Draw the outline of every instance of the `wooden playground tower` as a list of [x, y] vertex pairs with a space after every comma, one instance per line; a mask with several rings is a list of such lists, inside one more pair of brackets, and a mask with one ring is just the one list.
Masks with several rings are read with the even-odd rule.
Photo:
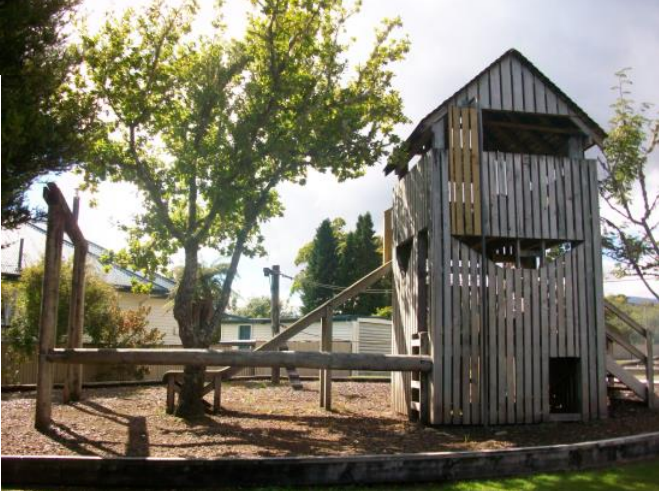
[[[394, 190], [392, 240], [394, 287], [394, 353], [430, 355], [434, 368], [429, 375], [393, 374], [393, 403], [396, 410], [430, 424], [513, 424], [549, 421], [584, 421], [607, 416], [607, 371], [652, 403], [651, 385], [636, 384], [607, 353], [607, 340], [621, 342], [626, 349], [635, 349], [605, 325], [596, 161], [584, 157], [585, 150], [602, 142], [606, 134], [593, 120], [519, 52], [510, 49], [421, 121], [406, 142], [409, 159], [417, 163], [386, 167], [386, 173], [394, 171], [400, 178]], [[646, 365], [647, 380], [652, 381], [652, 337], [641, 327], [648, 349], [631, 351]]]
[[[653, 406], [653, 371], [652, 333], [603, 300], [596, 161], [583, 158], [585, 149], [604, 140], [604, 131], [520, 53], [511, 49], [421, 121], [406, 143], [410, 159], [417, 158], [416, 165], [388, 166], [400, 178], [394, 192], [393, 207], [385, 216], [384, 264], [274, 336], [253, 352], [206, 349], [82, 349], [86, 242], [77, 225], [77, 200], [72, 212], [58, 188], [50, 183], [43, 191], [49, 209], [40, 329], [35, 427], [45, 431], [51, 424], [53, 363], [68, 363], [63, 402], [81, 398], [81, 364], [196, 365], [223, 367], [205, 393], [215, 389], [215, 409], [220, 408], [220, 384], [243, 367], [291, 367], [320, 369], [320, 406], [332, 408], [332, 369], [392, 371], [392, 402], [395, 409], [425, 424], [494, 424], [584, 420], [607, 417], [607, 388], [617, 380]], [[394, 270], [393, 355], [332, 353], [332, 322], [334, 310]], [[67, 347], [55, 348], [62, 246], [64, 232], [76, 246]], [[321, 352], [279, 351], [288, 341], [317, 321], [321, 322]], [[645, 369], [646, 381], [640, 382], [606, 352], [613, 342], [628, 350]], [[605, 308], [646, 340], [645, 350], [637, 348], [605, 321]], [[169, 387], [168, 410], [173, 406], [174, 389]]]

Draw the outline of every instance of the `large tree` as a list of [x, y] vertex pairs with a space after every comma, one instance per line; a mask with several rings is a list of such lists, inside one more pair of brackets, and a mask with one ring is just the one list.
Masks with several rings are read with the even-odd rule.
[[2, 77], [2, 226], [12, 228], [30, 219], [32, 212], [25, 202], [24, 194], [35, 178], [50, 172], [62, 171], [70, 167], [81, 154], [85, 133], [90, 123], [91, 107], [89, 99], [82, 94], [73, 94], [71, 82], [78, 59], [75, 52], [67, 48], [65, 31], [80, 0], [2, 0], [0, 4], [0, 73]]
[[604, 158], [599, 160], [605, 176], [600, 183], [600, 193], [610, 211], [602, 216], [604, 250], [607, 255], [616, 262], [615, 274], [620, 277], [636, 276], [644, 283], [650, 293], [659, 300], [659, 290], [655, 284], [659, 276], [659, 240], [657, 236], [659, 196], [659, 186], [657, 182], [657, 155], [653, 154], [659, 142], [659, 120], [648, 116], [650, 105], [646, 103], [636, 107], [630, 97], [631, 82], [625, 69], [616, 74], [618, 82], [614, 89], [618, 95], [612, 107], [614, 111], [607, 139], [604, 144]]
[[[191, 25], [196, 13], [196, 3], [188, 2], [173, 10], [158, 1], [142, 12], [129, 11], [122, 18], [109, 21], [97, 35], [83, 36], [83, 53], [89, 78], [84, 88], [102, 108], [102, 131], [97, 132], [86, 166], [91, 185], [104, 178], [137, 184], [146, 208], [129, 229], [131, 259], [135, 266], [151, 271], [165, 266], [173, 252], [184, 249], [184, 269], [175, 299], [174, 312], [183, 346], [193, 348], [208, 346], [230, 299], [231, 288], [241, 256], [261, 253], [260, 224], [283, 211], [274, 188], [283, 181], [303, 183], [309, 170], [330, 171], [341, 180], [359, 176], [365, 169], [387, 155], [391, 147], [399, 143], [393, 131], [396, 124], [405, 121], [400, 95], [393, 89], [390, 64], [402, 58], [408, 49], [408, 41], [391, 38], [399, 20], [388, 20], [376, 31], [374, 48], [360, 64], [349, 64], [345, 25], [355, 11], [344, 8], [340, 0], [254, 0], [243, 40], [229, 40], [222, 30], [221, 19], [214, 23], [214, 32], [204, 37], [193, 36]], [[199, 250], [204, 245], [227, 255], [229, 264], [220, 293], [210, 309], [195, 296]], [[184, 416], [201, 414], [204, 367], [187, 366], [177, 414]]]

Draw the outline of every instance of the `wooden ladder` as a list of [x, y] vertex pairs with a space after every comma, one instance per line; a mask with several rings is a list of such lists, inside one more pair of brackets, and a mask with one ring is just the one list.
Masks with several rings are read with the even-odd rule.
[[[608, 375], [608, 385], [610, 393], [619, 388], [617, 381], [635, 394], [652, 409], [657, 405], [654, 387], [654, 366], [657, 361], [653, 354], [653, 333], [634, 320], [627, 314], [609, 301], [605, 301], [604, 306], [607, 316], [614, 317], [622, 322], [645, 339], [645, 350], [634, 345], [613, 325], [609, 322], [606, 323], [607, 348], [606, 361], [606, 368]], [[619, 345], [634, 357], [634, 363], [619, 363], [612, 354], [614, 344]], [[634, 365], [644, 367], [645, 377], [645, 382], [636, 377], [629, 369]]]
[[[299, 373], [296, 368], [291, 366], [286, 366], [287, 375], [290, 386], [295, 390], [302, 390], [303, 387]], [[288, 351], [287, 345], [284, 345], [279, 348], [280, 351]]]
[[[426, 425], [430, 423], [430, 411], [429, 388], [428, 374], [416, 371], [411, 373], [411, 391], [410, 414], [410, 419]], [[413, 355], [429, 355], [429, 340], [427, 332], [419, 332], [412, 335], [411, 344], [411, 350]]]

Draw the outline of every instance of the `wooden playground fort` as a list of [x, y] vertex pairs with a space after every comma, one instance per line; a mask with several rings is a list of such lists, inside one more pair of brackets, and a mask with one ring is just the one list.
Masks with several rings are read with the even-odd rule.
[[[289, 326], [273, 326], [275, 337], [253, 351], [202, 349], [94, 349], [82, 347], [86, 242], [77, 224], [77, 199], [72, 212], [54, 183], [43, 189], [49, 212], [39, 338], [39, 358], [35, 427], [45, 431], [52, 423], [53, 363], [69, 364], [63, 397], [64, 403], [82, 398], [82, 364], [199, 365], [224, 368], [214, 371], [204, 393], [214, 391], [214, 410], [220, 409], [221, 383], [243, 367], [316, 368], [320, 373], [320, 406], [332, 409], [332, 369], [392, 371], [392, 407], [425, 424], [508, 424], [582, 420], [607, 417], [607, 390], [621, 382], [649, 404], [654, 404], [652, 334], [603, 300], [596, 162], [584, 158], [584, 150], [606, 137], [602, 129], [520, 53], [510, 50], [425, 118], [407, 140], [410, 159], [419, 155], [417, 164], [386, 168], [400, 177], [394, 192], [393, 208], [385, 214], [384, 264]], [[332, 312], [393, 271], [394, 279], [393, 355], [332, 353]], [[63, 233], [70, 237], [75, 247], [70, 316], [66, 348], [55, 347]], [[321, 352], [285, 351], [286, 342], [317, 321], [321, 321]], [[645, 367], [646, 382], [636, 379], [609, 355], [606, 348], [615, 342], [627, 350]], [[604, 309], [618, 317], [647, 341], [643, 351], [606, 323]], [[173, 409], [176, 378], [169, 377], [167, 408]]]

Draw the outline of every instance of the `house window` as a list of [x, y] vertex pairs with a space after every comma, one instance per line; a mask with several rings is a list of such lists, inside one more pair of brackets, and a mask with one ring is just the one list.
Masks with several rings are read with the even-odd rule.
[[[248, 340], [252, 339], [251, 334], [252, 326], [250, 325], [240, 325], [239, 328], [238, 335], [238, 339], [241, 340]], [[238, 349], [242, 349], [245, 350], [250, 348], [247, 346], [242, 346]]]

